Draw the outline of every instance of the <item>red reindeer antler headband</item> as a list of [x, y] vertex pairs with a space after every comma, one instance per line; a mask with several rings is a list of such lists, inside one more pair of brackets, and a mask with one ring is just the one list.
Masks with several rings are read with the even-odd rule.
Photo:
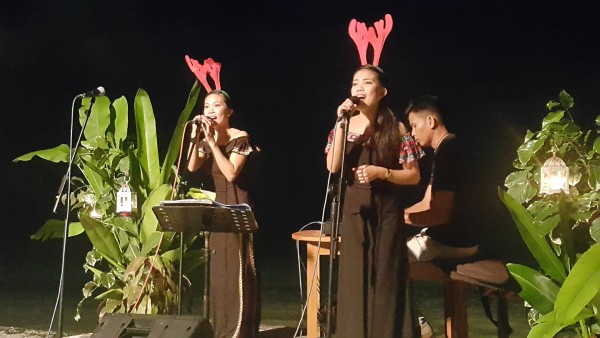
[[361, 62], [361, 66], [368, 64], [367, 59], [367, 51], [369, 44], [371, 44], [374, 52], [372, 65], [378, 66], [381, 54], [385, 41], [393, 26], [393, 21], [390, 14], [385, 14], [385, 23], [383, 19], [374, 23], [374, 27], [367, 27], [364, 22], [359, 22], [355, 19], [351, 20], [348, 28], [349, 34], [352, 39], [356, 44]]
[[187, 55], [185, 55], [186, 61], [191, 71], [195, 74], [198, 79], [202, 84], [206, 90], [208, 92], [212, 91], [211, 87], [208, 82], [207, 77], [207, 73], [211, 77], [215, 85], [215, 89], [221, 90], [220, 75], [221, 63], [215, 61], [211, 58], [205, 59], [204, 64], [200, 64], [197, 60], [191, 58]]

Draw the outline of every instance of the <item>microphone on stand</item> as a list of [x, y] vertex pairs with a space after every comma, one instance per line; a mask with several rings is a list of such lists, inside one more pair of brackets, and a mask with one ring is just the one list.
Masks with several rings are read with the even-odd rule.
[[[198, 126], [202, 125], [200, 124], [202, 123], [200, 118], [195, 118], [189, 121]], [[216, 116], [207, 116], [205, 117], [211, 120], [216, 120]], [[203, 116], [205, 115], [200, 115]]]
[[78, 97], [84, 98], [85, 97], [92, 97], [105, 96], [105, 91], [104, 87], [100, 86], [98, 88], [89, 91], [78, 95]]
[[193, 118], [193, 119], [187, 122], [187, 124], [192, 124], [196, 126], [196, 135], [195, 137], [190, 135], [190, 136], [192, 139], [192, 143], [195, 143], [196, 141], [196, 137], [197, 136], [202, 136], [204, 132], [204, 131], [201, 126], [201, 119], [199, 118]]
[[[345, 118], [347, 118], [346, 119], [350, 117], [349, 115], [349, 111], [343, 110], [342, 113], [342, 115], [338, 116], [337, 121], [338, 122], [339, 122]], [[348, 99], [352, 101], [352, 103], [356, 105], [359, 104], [360, 100], [360, 98], [356, 96], [352, 96], [348, 98]]]
[[200, 114], [193, 118], [190, 122], [191, 122], [197, 125], [201, 124], [201, 118], [203, 117], [207, 118], [211, 120], [216, 120], [217, 117], [215, 116], [209, 116], [202, 114]]

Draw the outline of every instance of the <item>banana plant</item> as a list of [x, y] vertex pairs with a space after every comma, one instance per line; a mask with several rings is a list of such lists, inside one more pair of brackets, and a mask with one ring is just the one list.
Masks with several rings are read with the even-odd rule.
[[[541, 130], [536, 132], [527, 131], [524, 142], [517, 150], [517, 158], [514, 162], [515, 172], [510, 173], [505, 180], [506, 191], [498, 188], [499, 197], [510, 213], [524, 242], [537, 262], [538, 267], [529, 267], [519, 264], [507, 264], [508, 270], [521, 287], [520, 296], [526, 301], [531, 327], [528, 337], [552, 337], [561, 332], [575, 332], [578, 336], [587, 338], [600, 333], [600, 216], [600, 135], [600, 115], [596, 119], [596, 131], [583, 131], [573, 120], [571, 112], [574, 105], [572, 97], [563, 90], [559, 95], [559, 101], [549, 101], [546, 106], [549, 112], [542, 122]], [[553, 153], [564, 159], [569, 168], [569, 192], [549, 195], [540, 195], [540, 169], [545, 159]]]
[[[199, 97], [200, 87], [197, 81], [193, 86], [177, 123], [164, 159], [160, 161], [155, 118], [149, 95], [143, 89], [139, 89], [134, 100], [135, 136], [129, 134], [129, 107], [125, 96], [111, 102], [108, 97], [97, 97], [93, 105], [89, 98], [83, 100], [79, 113], [79, 120], [82, 127], [88, 113], [89, 117], [80, 147], [76, 150], [73, 163], [82, 176], [73, 175], [69, 183], [73, 188], [68, 209], [77, 213], [79, 220], [69, 223], [68, 236], [75, 236], [85, 233], [93, 246], [92, 250], [86, 254], [84, 268], [93, 278], [83, 286], [83, 298], [78, 306], [76, 319], [79, 319], [79, 309], [83, 301], [93, 296], [100, 304], [99, 315], [116, 312], [155, 314], [159, 313], [168, 314], [173, 312], [178, 302], [177, 267], [181, 262], [179, 241], [174, 233], [162, 232], [151, 208], [172, 197], [172, 180], [177, 179], [174, 169], [186, 123]], [[116, 200], [118, 190], [126, 181], [138, 197], [138, 202], [142, 205], [138, 212], [128, 216], [121, 216], [116, 213]], [[32, 152], [16, 158], [15, 162], [32, 160], [36, 156], [54, 163], [67, 162], [69, 158], [69, 146], [64, 144], [56, 147]], [[48, 220], [31, 238], [39, 240], [62, 238], [65, 224], [59, 220]], [[188, 270], [201, 264], [202, 254], [196, 250], [185, 250], [185, 265]], [[190, 236], [183, 245], [187, 249], [196, 238]], [[64, 194], [61, 199], [64, 203], [67, 199]], [[90, 204], [90, 195], [95, 202]]]

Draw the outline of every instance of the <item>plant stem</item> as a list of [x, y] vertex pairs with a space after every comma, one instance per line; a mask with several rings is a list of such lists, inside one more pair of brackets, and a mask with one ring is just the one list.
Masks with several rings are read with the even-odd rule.
[[581, 329], [582, 338], [590, 338], [588, 327], [585, 324], [585, 320], [581, 319], [583, 320], [579, 320], [579, 325]]

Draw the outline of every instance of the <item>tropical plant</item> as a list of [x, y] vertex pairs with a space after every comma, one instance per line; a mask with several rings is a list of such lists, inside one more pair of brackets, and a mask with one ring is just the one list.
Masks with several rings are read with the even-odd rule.
[[[600, 333], [600, 243], [600, 192], [600, 115], [596, 119], [596, 131], [584, 131], [574, 122], [571, 112], [575, 102], [567, 92], [563, 91], [559, 95], [559, 101], [549, 101], [546, 106], [549, 112], [542, 122], [541, 130], [536, 132], [527, 131], [524, 142], [518, 149], [514, 166], [517, 170], [509, 174], [505, 181], [506, 191], [499, 189], [499, 197], [510, 212], [525, 243], [539, 265], [539, 270], [519, 264], [507, 264], [509, 271], [521, 286], [520, 296], [526, 301], [530, 323], [533, 327], [528, 337], [552, 337], [562, 331], [564, 335], [570, 332], [586, 338]], [[569, 166], [569, 191], [558, 194], [540, 194], [540, 170], [545, 160], [554, 153], [563, 159]]]
[[[79, 319], [79, 309], [83, 301], [94, 295], [96, 300], [100, 301], [99, 315], [116, 312], [156, 314], [171, 314], [178, 303], [177, 267], [181, 260], [179, 235], [160, 231], [160, 225], [151, 209], [163, 200], [172, 198], [172, 187], [171, 182], [174, 178], [174, 164], [177, 159], [185, 125], [199, 96], [200, 89], [197, 81], [192, 88], [185, 107], [180, 116], [164, 159], [160, 165], [155, 117], [149, 96], [143, 89], [139, 89], [134, 100], [134, 108], [136, 132], [135, 136], [128, 134], [128, 102], [123, 96], [111, 102], [107, 97], [97, 97], [93, 103], [89, 98], [83, 100], [79, 116], [85, 134], [80, 147], [76, 150], [73, 163], [82, 176], [72, 175], [71, 182], [70, 210], [77, 213], [79, 221], [69, 223], [68, 236], [75, 236], [85, 232], [93, 247], [85, 257], [84, 269], [92, 274], [92, 279], [83, 286], [83, 298], [78, 306], [76, 319]], [[122, 216], [116, 213], [117, 192], [126, 182], [136, 194], [141, 207], [137, 213]], [[55, 163], [69, 161], [69, 146], [63, 144], [54, 148], [36, 151], [18, 157], [15, 161], [28, 161], [36, 156]], [[59, 220], [49, 220], [31, 238], [39, 240], [63, 237], [64, 222]], [[201, 253], [186, 249], [185, 264], [187, 271], [201, 264]], [[183, 245], [187, 249], [196, 238], [191, 236]], [[67, 199], [64, 194], [61, 199], [64, 203]], [[85, 124], [87, 113], [90, 117]]]

